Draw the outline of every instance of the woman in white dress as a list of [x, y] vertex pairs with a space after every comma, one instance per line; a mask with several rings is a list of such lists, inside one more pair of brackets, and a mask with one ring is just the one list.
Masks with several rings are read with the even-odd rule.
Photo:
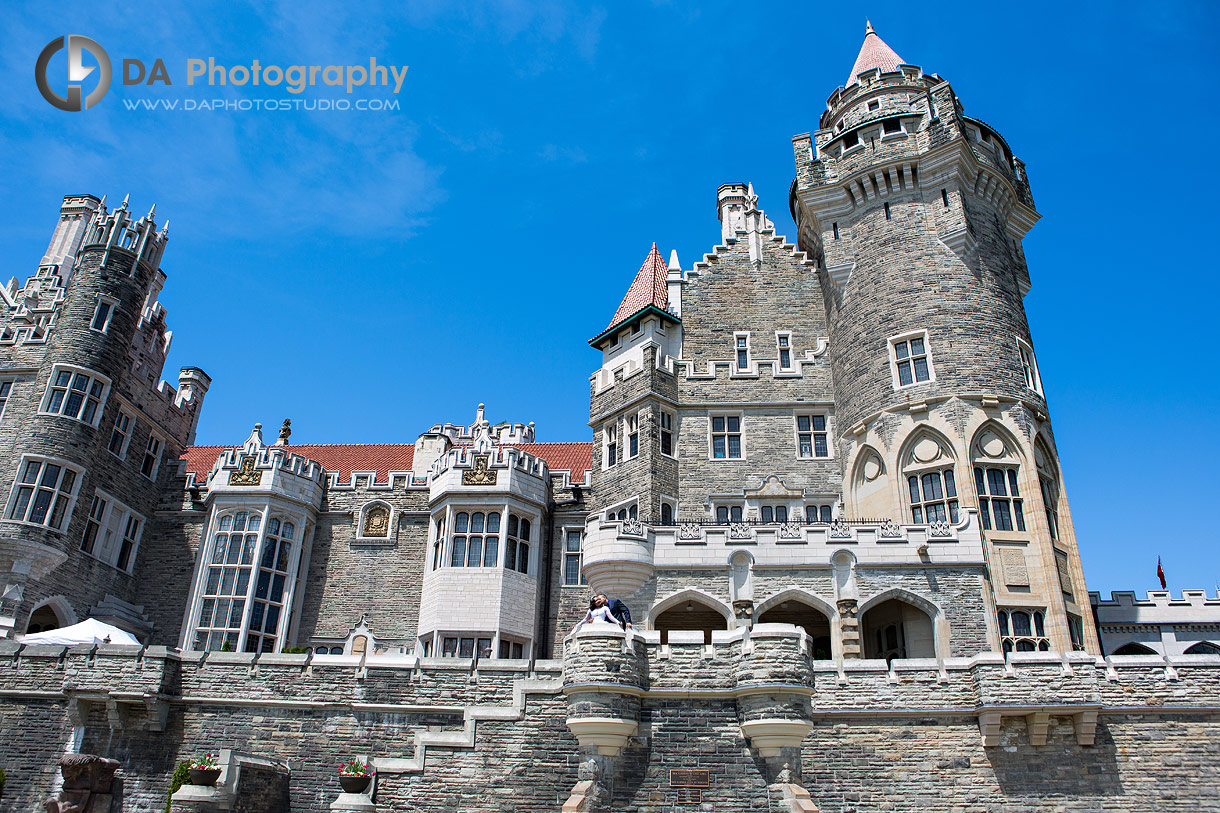
[[621, 625], [621, 621], [609, 610], [607, 599], [600, 595], [595, 595], [590, 601], [589, 608], [585, 617], [574, 626], [572, 630], [573, 634], [581, 625], [597, 621], [601, 621], [616, 625]]

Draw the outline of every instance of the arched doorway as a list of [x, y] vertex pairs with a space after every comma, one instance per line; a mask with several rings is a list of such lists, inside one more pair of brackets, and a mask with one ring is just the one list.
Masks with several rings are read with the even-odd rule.
[[653, 623], [654, 628], [661, 633], [661, 643], [667, 644], [669, 632], [675, 630], [698, 630], [704, 632], [704, 642], [710, 645], [712, 630], [728, 630], [728, 621], [723, 614], [712, 606], [694, 597], [690, 597], [685, 600], [681, 600], [659, 614]]
[[926, 612], [912, 604], [897, 598], [892, 598], [870, 607], [862, 614], [861, 621], [862, 641], [866, 658], [884, 659], [927, 658], [935, 657], [935, 640], [932, 620]]
[[1203, 641], [1195, 644], [1184, 650], [1184, 654], [1201, 654], [1220, 655], [1220, 646], [1207, 641]]
[[1124, 645], [1115, 650], [1112, 654], [1117, 656], [1136, 655], [1153, 655], [1157, 654], [1153, 649], [1141, 644], [1132, 642]]
[[779, 623], [790, 624], [803, 628], [812, 639], [812, 655], [814, 660], [829, 660], [832, 656], [832, 648], [830, 634], [830, 621], [823, 612], [804, 602], [794, 599], [789, 599], [778, 603], [761, 613], [757, 618], [757, 623]]

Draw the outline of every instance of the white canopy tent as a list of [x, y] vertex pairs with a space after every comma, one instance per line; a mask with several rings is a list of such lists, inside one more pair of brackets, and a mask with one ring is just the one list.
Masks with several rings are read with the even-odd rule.
[[92, 618], [88, 618], [74, 625], [26, 635], [19, 639], [22, 643], [29, 644], [63, 645], [104, 644], [140, 645], [139, 640], [131, 634], [117, 627]]

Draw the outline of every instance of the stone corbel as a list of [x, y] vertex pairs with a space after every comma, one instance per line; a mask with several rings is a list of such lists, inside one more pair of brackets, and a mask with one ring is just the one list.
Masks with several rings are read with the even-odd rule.
[[1092, 746], [1095, 742], [1095, 735], [1098, 719], [1098, 709], [1087, 709], [1073, 715], [1077, 744], [1084, 746]]
[[978, 721], [984, 747], [995, 747], [1001, 744], [1001, 725], [1004, 717], [1025, 717], [1031, 745], [1043, 747], [1047, 743], [1050, 718], [1056, 716], [1073, 718], [1077, 745], [1092, 746], [1095, 742], [1095, 734], [1100, 708], [1075, 706], [1045, 706], [1040, 707], [1026, 707], [986, 708], [978, 710]]
[[1050, 717], [1049, 713], [1042, 711], [1037, 711], [1030, 714], [1026, 717], [1031, 746], [1044, 746], [1047, 741]]
[[799, 748], [804, 739], [813, 728], [812, 721], [797, 719], [761, 719], [740, 723], [742, 734], [760, 754], [763, 758], [780, 756], [782, 748], [788, 747]]
[[568, 718], [566, 723], [582, 747], [595, 747], [600, 756], [617, 756], [630, 737], [634, 736], [638, 729], [638, 722], [613, 718], [595, 717]]

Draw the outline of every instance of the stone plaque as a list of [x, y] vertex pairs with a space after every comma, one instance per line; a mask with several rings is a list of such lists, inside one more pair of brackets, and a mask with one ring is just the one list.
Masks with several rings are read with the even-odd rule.
[[688, 787], [678, 787], [674, 789], [675, 791], [675, 802], [678, 804], [697, 804], [701, 803], [701, 789]]
[[1024, 552], [1021, 548], [1001, 548], [1000, 555], [1005, 584], [1009, 586], [1030, 586], [1030, 580]]

